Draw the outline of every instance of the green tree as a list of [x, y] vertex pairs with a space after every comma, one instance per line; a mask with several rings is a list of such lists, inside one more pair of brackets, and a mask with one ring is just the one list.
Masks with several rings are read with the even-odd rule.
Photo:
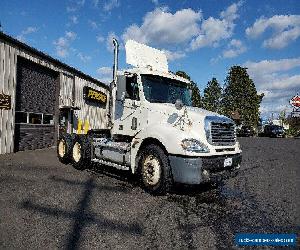
[[280, 120], [281, 124], [282, 127], [284, 123], [285, 125], [286, 123], [286, 112], [287, 111], [283, 110], [279, 113], [278, 118]]
[[195, 107], [202, 107], [201, 100], [200, 90], [199, 89], [196, 83], [190, 80], [192, 79], [190, 77], [186, 72], [182, 71], [177, 71], [176, 74], [177, 75], [182, 77], [190, 81], [191, 82], [189, 87], [192, 91], [192, 105]]
[[221, 112], [221, 103], [222, 93], [222, 89], [216, 78], [212, 78], [212, 80], [208, 82], [207, 86], [204, 90], [204, 95], [202, 99], [203, 107], [204, 109], [215, 112]]
[[229, 71], [225, 81], [225, 88], [223, 93], [222, 104], [223, 111], [226, 116], [231, 116], [233, 112], [238, 112], [241, 118], [242, 123], [254, 126], [255, 127], [257, 126], [259, 119], [259, 109], [261, 101], [262, 101], [263, 95], [258, 95], [255, 85], [253, 81], [249, 76], [247, 72], [247, 69], [240, 66], [232, 66]]

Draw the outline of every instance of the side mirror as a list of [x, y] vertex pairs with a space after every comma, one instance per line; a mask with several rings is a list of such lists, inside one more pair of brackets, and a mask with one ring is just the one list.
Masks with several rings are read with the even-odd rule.
[[179, 99], [177, 99], [175, 103], [175, 106], [177, 110], [181, 110], [183, 106], [184, 106], [182, 101]]

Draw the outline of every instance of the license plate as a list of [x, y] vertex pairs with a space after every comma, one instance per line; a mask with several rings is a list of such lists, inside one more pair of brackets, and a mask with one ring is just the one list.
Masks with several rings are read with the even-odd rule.
[[224, 167], [228, 167], [232, 166], [232, 158], [226, 158], [224, 161]]

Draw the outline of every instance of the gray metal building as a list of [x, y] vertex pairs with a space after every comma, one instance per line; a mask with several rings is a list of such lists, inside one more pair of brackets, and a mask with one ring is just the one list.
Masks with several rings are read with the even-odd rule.
[[63, 106], [74, 106], [79, 107], [75, 114], [77, 119], [74, 128], [79, 133], [84, 130], [97, 128], [98, 130], [107, 126], [107, 102], [106, 106], [86, 105], [83, 92], [84, 86], [88, 86], [109, 96], [109, 87], [106, 85], [74, 68], [67, 65], [1, 32], [0, 33], [0, 154], [15, 152], [21, 150], [37, 149], [51, 146], [56, 144], [58, 125], [59, 108]]

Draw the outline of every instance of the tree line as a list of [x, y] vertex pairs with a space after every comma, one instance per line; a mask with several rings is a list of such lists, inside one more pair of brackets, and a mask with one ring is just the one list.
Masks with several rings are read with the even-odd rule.
[[225, 80], [223, 89], [215, 77], [211, 79], [207, 84], [203, 91], [203, 95], [201, 95], [196, 83], [191, 80], [190, 76], [183, 71], [177, 71], [176, 74], [191, 81], [190, 88], [192, 91], [192, 98], [193, 106], [196, 107], [203, 108], [210, 111], [219, 113], [235, 119], [237, 123], [239, 123], [256, 127], [259, 121], [260, 114], [259, 109], [263, 96], [258, 94], [254, 83], [247, 73], [247, 69], [240, 66], [231, 66]]

